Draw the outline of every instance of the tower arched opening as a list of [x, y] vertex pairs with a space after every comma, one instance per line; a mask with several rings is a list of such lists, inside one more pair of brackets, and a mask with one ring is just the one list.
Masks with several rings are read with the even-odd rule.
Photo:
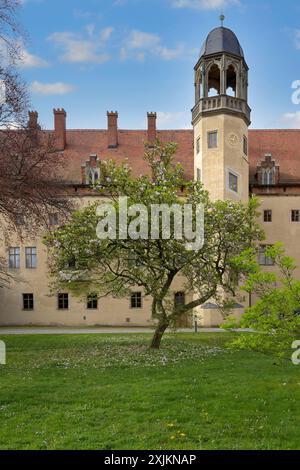
[[221, 76], [220, 69], [217, 64], [213, 64], [210, 69], [209, 71], [208, 78], [208, 96], [211, 97], [220, 95], [221, 85]]
[[237, 80], [236, 71], [233, 65], [231, 65], [227, 68], [226, 75], [226, 95], [236, 97], [237, 95]]

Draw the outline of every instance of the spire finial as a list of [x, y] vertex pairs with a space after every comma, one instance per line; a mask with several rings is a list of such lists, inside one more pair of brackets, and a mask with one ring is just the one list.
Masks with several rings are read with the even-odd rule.
[[220, 16], [221, 25], [223, 28], [225, 17], [226, 16], [222, 13]]

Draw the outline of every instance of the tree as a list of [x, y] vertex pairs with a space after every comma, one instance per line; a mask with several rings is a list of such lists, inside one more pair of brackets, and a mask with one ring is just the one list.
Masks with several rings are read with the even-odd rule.
[[[27, 88], [21, 77], [17, 66], [22, 58], [23, 43], [25, 39], [25, 34], [19, 24], [17, 14], [21, 2], [17, 0], [0, 0], [0, 212], [1, 222], [0, 241], [4, 244], [9, 238], [12, 231], [21, 234], [35, 233], [49, 222], [49, 214], [54, 212], [60, 214], [64, 218], [68, 215], [73, 206], [67, 196], [67, 188], [63, 181], [63, 175], [65, 162], [63, 156], [56, 151], [54, 134], [42, 131], [38, 124], [28, 126], [27, 120], [28, 116], [29, 100]], [[5, 259], [0, 258], [0, 287], [9, 280]]]
[[[49, 236], [46, 241], [50, 251], [50, 271], [54, 279], [54, 286], [67, 288], [79, 295], [90, 293], [127, 297], [134, 287], [142, 288], [145, 296], [152, 297], [152, 317], [156, 322], [156, 330], [151, 344], [151, 348], [159, 348], [164, 332], [170, 325], [174, 325], [181, 317], [211, 299], [222, 299], [221, 291], [235, 295], [238, 289], [238, 272], [231, 262], [232, 258], [261, 237], [261, 232], [255, 221], [257, 204], [254, 199], [248, 205], [226, 201], [211, 202], [201, 183], [184, 179], [183, 168], [172, 161], [177, 145], [172, 143], [163, 145], [158, 142], [153, 148], [146, 146], [145, 158], [148, 163], [150, 176], [133, 177], [130, 168], [125, 164], [118, 166], [111, 161], [102, 163], [100, 170], [101, 178], [96, 188], [100, 195], [108, 197], [120, 221], [121, 207], [120, 196], [128, 196], [128, 208], [135, 204], [143, 204], [147, 209], [147, 213], [142, 216], [142, 208], [138, 217], [129, 214], [126, 220], [129, 231], [136, 226], [141, 233], [133, 239], [122, 239], [120, 226], [118, 225], [115, 239], [99, 239], [96, 234], [96, 226], [106, 220], [103, 214], [103, 204], [108, 204], [105, 199], [74, 213], [69, 223]], [[152, 231], [150, 212], [153, 204], [182, 209], [186, 203], [195, 208], [198, 203], [204, 207], [205, 238], [203, 247], [192, 251], [189, 246], [191, 238], [185, 233], [180, 240], [174, 237], [176, 223], [175, 216], [170, 216], [171, 235], [166, 236], [161, 227], [168, 225], [160, 213], [159, 236], [155, 239], [150, 237], [140, 238], [144, 227], [149, 235]], [[185, 304], [177, 305], [172, 295], [174, 282], [179, 276], [189, 299]], [[76, 268], [66, 268], [71, 260], [76, 260]], [[196, 223], [196, 209], [193, 213], [193, 223]]]
[[294, 277], [297, 267], [294, 260], [285, 254], [284, 246], [279, 242], [268, 248], [265, 254], [275, 264], [271, 272], [263, 272], [257, 262], [257, 253], [252, 250], [248, 250], [236, 258], [235, 262], [239, 270], [243, 271], [245, 275], [243, 290], [257, 296], [257, 300], [255, 304], [247, 309], [240, 322], [233, 318], [229, 317], [225, 325], [226, 329], [246, 328], [252, 329], [253, 333], [239, 334], [231, 344], [231, 348], [246, 349], [290, 359], [292, 343], [300, 338], [300, 281]]

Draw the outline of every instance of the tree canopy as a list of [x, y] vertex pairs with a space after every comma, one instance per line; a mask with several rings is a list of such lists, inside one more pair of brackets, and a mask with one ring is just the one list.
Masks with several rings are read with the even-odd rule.
[[[261, 230], [255, 221], [257, 214], [257, 202], [252, 200], [246, 205], [240, 202], [222, 201], [212, 202], [199, 181], [186, 181], [182, 166], [173, 162], [177, 146], [173, 143], [163, 144], [157, 142], [154, 147], [146, 146], [145, 156], [149, 169], [148, 174], [135, 178], [126, 163], [119, 166], [111, 161], [101, 163], [99, 182], [94, 189], [103, 199], [74, 213], [69, 223], [49, 236], [46, 241], [50, 249], [50, 271], [54, 277], [54, 288], [66, 288], [80, 296], [90, 293], [107, 296], [126, 297], [136, 287], [140, 288], [144, 295], [152, 297], [152, 318], [156, 325], [156, 329], [152, 344], [153, 349], [159, 347], [163, 334], [168, 327], [175, 324], [182, 316], [191, 312], [211, 299], [221, 302], [225, 295], [236, 296], [238, 291], [238, 269], [231, 260], [263, 236]], [[127, 196], [128, 208], [133, 204], [143, 204], [149, 213], [153, 204], [183, 208], [187, 203], [194, 207], [201, 205], [204, 213], [204, 235], [203, 246], [193, 250], [189, 248], [190, 238], [185, 232], [180, 240], [173, 236], [176, 219], [171, 215], [168, 221], [171, 225], [171, 236], [165, 237], [162, 228], [165, 220], [160, 216], [161, 224], [158, 237], [142, 239], [138, 235], [135, 239], [120, 237], [120, 229], [117, 223], [117, 236], [112, 239], [98, 239], [96, 232], [97, 225], [104, 219], [104, 214], [100, 215], [101, 208], [109, 200], [120, 218], [120, 196]], [[180, 275], [181, 289], [186, 292], [186, 303], [178, 305], [174, 301], [174, 282]], [[138, 227], [144, 224], [144, 219], [132, 217], [129, 210], [126, 225]], [[193, 211], [193, 223], [197, 234], [196, 217], [197, 211]], [[150, 224], [150, 216], [146, 223]]]

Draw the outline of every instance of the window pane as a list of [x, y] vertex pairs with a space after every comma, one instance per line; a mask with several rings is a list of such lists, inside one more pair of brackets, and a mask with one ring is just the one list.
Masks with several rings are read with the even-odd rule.
[[198, 155], [200, 152], [200, 145], [201, 141], [199, 136], [197, 139], [196, 146], [196, 150]]
[[20, 267], [20, 248], [16, 247], [13, 247], [9, 248], [9, 268], [12, 269], [19, 269]]
[[185, 305], [185, 293], [183, 292], [178, 292], [174, 294], [176, 295], [174, 297], [175, 303], [175, 305], [178, 306]]
[[217, 148], [218, 144], [218, 135], [217, 131], [213, 131], [215, 132], [209, 132], [208, 135], [208, 148]]
[[25, 249], [26, 267], [26, 268], [31, 269], [36, 268], [37, 266], [37, 254], [36, 247], [26, 247]]
[[237, 193], [238, 191], [238, 176], [230, 172], [229, 175], [229, 186], [230, 190], [231, 190]]
[[50, 214], [49, 217], [49, 221], [51, 226], [55, 226], [58, 225], [58, 214], [52, 213], [54, 214]]
[[63, 310], [67, 310], [69, 307], [69, 295], [64, 293], [65, 294], [58, 294], [58, 309]]
[[197, 171], [197, 181], [200, 182], [201, 182], [201, 169], [198, 168]]
[[142, 295], [139, 291], [138, 293], [133, 293], [131, 296], [131, 308], [136, 308], [134, 309], [141, 308], [142, 308]]
[[90, 294], [87, 298], [87, 309], [94, 310], [98, 309], [98, 298], [97, 294]]
[[34, 298], [33, 294], [23, 294], [23, 310], [34, 310]]
[[272, 222], [272, 211], [270, 210], [265, 210], [264, 213], [264, 222]]
[[245, 155], [248, 155], [248, 140], [246, 136], [244, 136], [243, 145], [243, 150]]
[[274, 266], [274, 260], [266, 256], [265, 252], [266, 250], [269, 246], [263, 245], [261, 245], [259, 249], [259, 264], [263, 266]]
[[292, 222], [299, 222], [300, 220], [300, 211], [298, 210], [292, 210]]

